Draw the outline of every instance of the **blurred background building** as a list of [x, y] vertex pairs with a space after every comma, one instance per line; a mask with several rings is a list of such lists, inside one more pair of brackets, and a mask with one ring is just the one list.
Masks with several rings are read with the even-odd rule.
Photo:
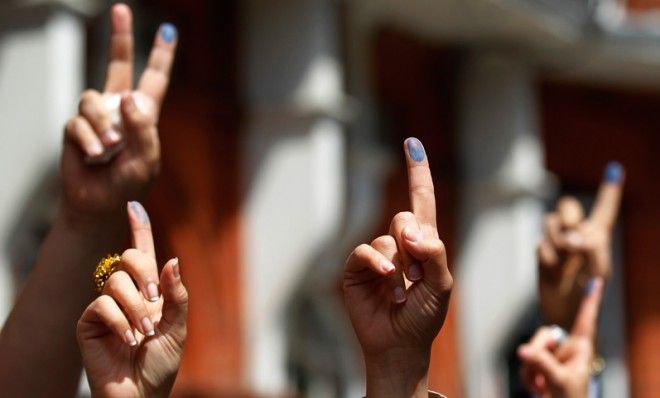
[[[159, 22], [167, 20], [179, 27], [180, 44], [170, 90], [161, 117], [163, 172], [147, 204], [155, 227], [160, 259], [178, 254], [191, 295], [190, 332], [176, 396], [356, 397], [365, 391], [360, 353], [343, 308], [339, 281], [344, 259], [354, 246], [385, 232], [392, 215], [408, 208], [402, 141], [411, 134], [423, 139], [430, 157], [437, 189], [440, 232], [448, 247], [456, 283], [450, 314], [434, 348], [430, 385], [451, 397], [524, 397], [517, 380], [515, 348], [537, 326], [535, 246], [541, 234], [541, 218], [560, 194], [573, 193], [590, 206], [605, 162], [616, 159], [625, 165], [629, 176], [615, 244], [617, 262], [602, 312], [599, 350], [607, 360], [604, 383], [606, 397], [652, 397], [660, 390], [660, 243], [660, 0], [200, 0], [195, 2], [134, 0], [137, 68], [141, 72]], [[63, 123], [77, 110], [77, 97], [85, 87], [103, 87], [111, 2], [86, 0], [13, 0], [0, 4], [0, 180], [0, 313], [4, 319], [47, 229], [57, 195], [57, 164]]]

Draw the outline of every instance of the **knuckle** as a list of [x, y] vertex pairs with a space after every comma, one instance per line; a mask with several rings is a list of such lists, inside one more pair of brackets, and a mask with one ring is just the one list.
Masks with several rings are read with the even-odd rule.
[[361, 260], [363, 260], [367, 258], [370, 251], [370, 246], [366, 244], [360, 244], [360, 245], [356, 247], [353, 253], [355, 258]]
[[396, 242], [394, 238], [390, 235], [383, 235], [378, 237], [371, 242], [371, 246], [375, 248], [385, 248], [389, 247], [396, 246]]
[[404, 223], [412, 219], [414, 219], [414, 216], [412, 212], [408, 211], [403, 211], [405, 212], [400, 212], [395, 215], [392, 221], [393, 224]]

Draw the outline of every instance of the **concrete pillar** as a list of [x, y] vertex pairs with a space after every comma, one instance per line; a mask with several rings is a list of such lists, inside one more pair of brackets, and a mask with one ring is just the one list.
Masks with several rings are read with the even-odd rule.
[[243, 246], [243, 288], [245, 344], [245, 383], [255, 393], [277, 394], [287, 391], [286, 358], [284, 314], [287, 302], [310, 261], [338, 231], [342, 218], [344, 203], [344, 135], [340, 117], [344, 99], [342, 91], [343, 80], [339, 58], [336, 4], [330, 0], [287, 0], [275, 2], [252, 0], [242, 3], [243, 20], [245, 95], [247, 102], [247, 122], [243, 148], [244, 165], [242, 169], [245, 192]]
[[461, 126], [459, 146], [462, 175], [461, 247], [458, 262], [456, 280], [459, 284], [459, 312], [466, 393], [468, 397], [503, 396], [507, 393], [503, 369], [507, 369], [500, 351], [516, 327], [516, 323], [536, 292], [535, 246], [540, 235], [543, 211], [542, 190], [546, 177], [543, 165], [543, 154], [537, 120], [533, 77], [531, 68], [523, 62], [504, 55], [480, 53], [467, 60], [462, 83]]
[[84, 76], [84, 25], [82, 19], [63, 7], [40, 8], [20, 7], [4, 7], [1, 18], [3, 27], [0, 31], [0, 119], [4, 128], [0, 138], [0, 180], [3, 181], [0, 199], [0, 316], [3, 322], [12, 306], [17, 281], [13, 278], [29, 272], [44, 230], [48, 226], [49, 218], [56, 203], [57, 187], [57, 162], [61, 148], [63, 126], [68, 118], [77, 112], [77, 99], [83, 88]]

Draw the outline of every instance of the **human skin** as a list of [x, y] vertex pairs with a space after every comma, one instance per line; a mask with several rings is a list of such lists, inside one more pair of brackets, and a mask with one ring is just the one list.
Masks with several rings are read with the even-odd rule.
[[[435, 195], [427, 157], [421, 142], [415, 138], [410, 138], [403, 144], [408, 170], [409, 192], [412, 211], [399, 213], [392, 220], [388, 234], [379, 237], [369, 244], [362, 244], [351, 253], [346, 263], [343, 279], [344, 300], [353, 326], [361, 346], [365, 361], [367, 385], [366, 396], [370, 398], [407, 397], [428, 397], [428, 373], [431, 345], [443, 325], [448, 307], [453, 280], [448, 268], [444, 245], [439, 238], [436, 222]], [[409, 281], [407, 289], [404, 276]]]
[[[174, 26], [163, 24], [156, 35], [148, 64], [135, 90], [133, 86], [133, 42], [131, 9], [121, 3], [112, 8], [112, 28], [107, 76], [103, 94], [89, 89], [82, 95], [78, 115], [70, 119], [66, 126], [60, 167], [63, 196], [53, 224], [39, 252], [34, 269], [28, 278], [0, 334], [0, 389], [5, 396], [73, 396], [77, 390], [82, 365], [75, 334], [76, 321], [95, 294], [90, 281], [95, 264], [106, 254], [120, 251], [129, 233], [124, 211], [127, 201], [143, 199], [158, 172], [160, 164], [160, 148], [156, 126], [161, 103], [166, 92], [177, 41]], [[104, 100], [114, 95], [121, 95], [122, 130], [114, 129]], [[157, 273], [133, 276], [146, 298], [159, 281]], [[111, 157], [103, 156], [110, 152], [114, 153]]]
[[545, 234], [538, 247], [539, 289], [539, 300], [540, 310], [544, 323], [559, 325], [570, 331], [582, 298], [582, 293], [587, 281], [594, 277], [601, 277], [606, 281], [611, 274], [612, 260], [611, 249], [612, 235], [620, 205], [625, 177], [623, 167], [615, 161], [606, 167], [594, 207], [587, 218], [581, 204], [573, 197], [565, 197], [559, 200], [556, 210], [545, 217]]
[[158, 272], [150, 223], [145, 211], [136, 201], [128, 205], [129, 221], [132, 231], [134, 246], [122, 254], [117, 271], [110, 276], [103, 287], [103, 293], [90, 304], [79, 319], [77, 327], [77, 336], [90, 389], [93, 397], [167, 397], [172, 389], [180, 364], [187, 332], [188, 294], [181, 280], [178, 259], [171, 259], [163, 267], [160, 277], [161, 297], [147, 298], [139, 290], [132, 275], [149, 275]]
[[532, 338], [529, 343], [521, 345], [518, 350], [518, 355], [522, 363], [521, 377], [524, 385], [532, 393], [542, 397], [563, 398], [588, 398], [591, 373], [591, 365], [593, 360], [598, 313], [603, 293], [603, 278], [595, 277], [587, 285], [577, 313], [572, 331], [566, 340], [558, 346], [556, 340], [548, 327], [541, 327]]

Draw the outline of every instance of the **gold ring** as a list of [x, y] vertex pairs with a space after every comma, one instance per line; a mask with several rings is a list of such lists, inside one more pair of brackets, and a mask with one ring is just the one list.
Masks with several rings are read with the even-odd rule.
[[93, 279], [96, 291], [100, 294], [101, 293], [106, 282], [111, 275], [117, 270], [117, 266], [120, 261], [120, 256], [117, 254], [110, 255], [110, 254], [100, 260], [93, 274]]

